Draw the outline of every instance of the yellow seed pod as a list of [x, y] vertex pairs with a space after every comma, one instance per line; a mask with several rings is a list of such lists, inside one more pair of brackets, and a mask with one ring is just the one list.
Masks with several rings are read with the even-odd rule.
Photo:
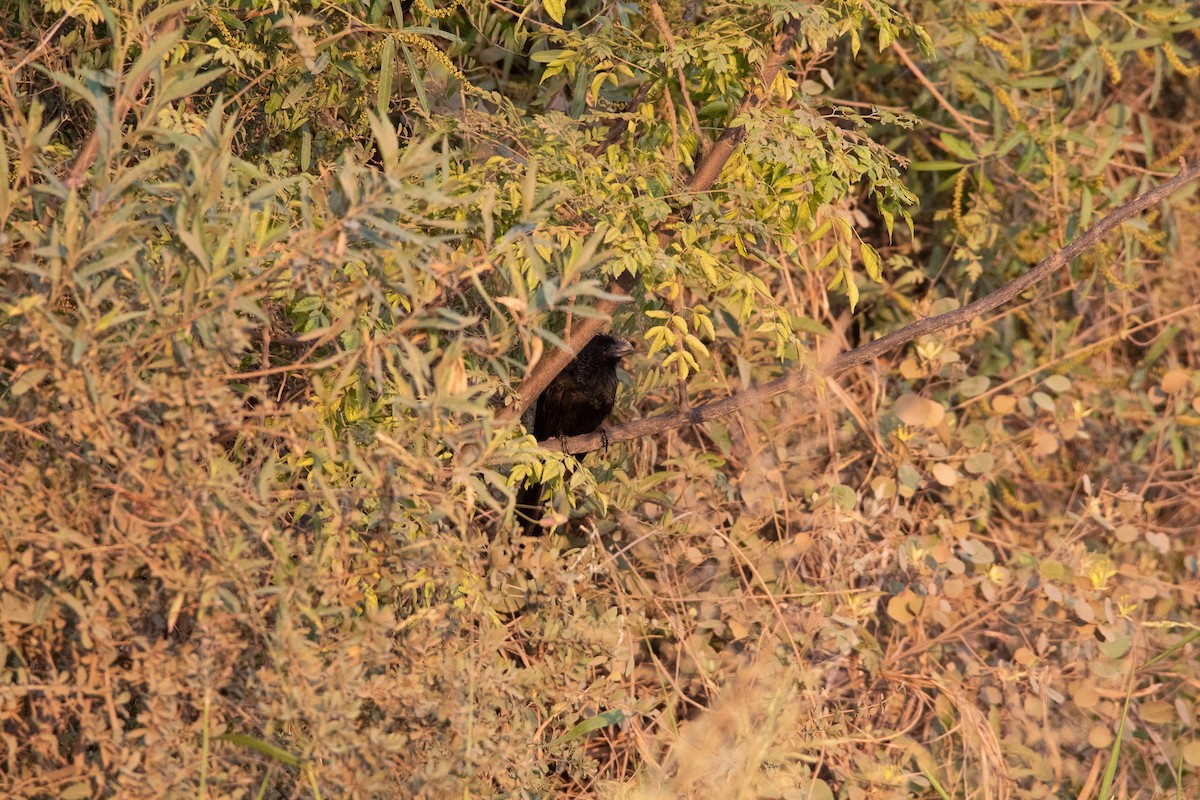
[[1006, 90], [997, 86], [994, 91], [997, 99], [1006, 110], [1011, 118], [1015, 121], [1020, 121], [1021, 117], [1015, 104]]
[[1200, 65], [1189, 67], [1183, 63], [1173, 45], [1169, 40], [1162, 44], [1162, 49], [1169, 64], [1179, 73], [1187, 77], [1195, 77], [1200, 75]]
[[460, 4], [460, 0], [452, 0], [445, 8], [438, 10], [434, 9], [423, 0], [416, 0], [416, 4], [422, 13], [437, 19], [444, 19], [450, 16]]
[[1122, 76], [1118, 63], [1112, 53], [1106, 48], [1102, 46], [1099, 49], [1099, 54], [1107, 69], [1111, 82], [1115, 85], [1120, 83]]

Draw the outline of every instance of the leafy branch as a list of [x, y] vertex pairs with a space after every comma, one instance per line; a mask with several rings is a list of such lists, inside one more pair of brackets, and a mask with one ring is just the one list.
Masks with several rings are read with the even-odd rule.
[[[1110, 232], [1125, 221], [1165, 199], [1190, 182], [1200, 177], [1200, 159], [1189, 164], [1185, 163], [1174, 177], [1116, 208], [1077, 238], [1042, 261], [1034, 268], [979, 300], [948, 313], [920, 320], [873, 341], [843, 353], [820, 368], [821, 377], [833, 377], [880, 357], [920, 337], [964, 324], [1011, 301], [1100, 242]], [[720, 400], [672, 413], [643, 418], [600, 432], [542, 442], [547, 447], [561, 448], [567, 453], [582, 453], [601, 448], [605, 444], [631, 440], [706, 422], [764, 402], [779, 395], [796, 391], [808, 385], [812, 378], [811, 370], [798, 368], [773, 381]]]
[[[635, 275], [625, 272], [608, 286], [608, 291], [616, 299], [605, 299], [596, 304], [593, 315], [581, 320], [564, 340], [564, 347], [548, 352], [528, 373], [516, 393], [518, 400], [499, 415], [502, 420], [518, 419], [538, 396], [575, 356], [608, 322], [617, 305], [626, 301], [635, 284]], [[692, 192], [704, 192], [712, 187], [729, 158], [748, 133], [744, 125], [736, 125], [725, 129], [701, 160], [687, 184], [687, 189]], [[737, 117], [762, 104], [792, 48], [796, 43], [801, 24], [799, 18], [792, 18], [777, 37], [771, 57], [764, 63], [756, 90], [747, 95], [739, 106]], [[674, 225], [685, 212], [667, 220], [655, 230], [660, 246], [665, 248], [672, 239]]]

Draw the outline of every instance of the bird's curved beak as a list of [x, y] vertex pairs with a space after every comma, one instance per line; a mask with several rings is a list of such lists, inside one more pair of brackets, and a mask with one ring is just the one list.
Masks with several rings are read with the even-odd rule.
[[612, 356], [619, 359], [624, 357], [636, 351], [636, 346], [630, 341], [626, 339], [617, 337], [611, 349]]

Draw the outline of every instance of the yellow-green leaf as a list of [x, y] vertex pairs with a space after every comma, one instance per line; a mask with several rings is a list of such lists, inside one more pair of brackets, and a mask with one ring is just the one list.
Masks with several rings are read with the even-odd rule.
[[881, 259], [874, 247], [866, 243], [862, 243], [860, 248], [863, 264], [866, 271], [871, 280], [879, 283], [882, 279], [882, 270]]
[[544, 0], [543, 7], [547, 14], [557, 23], [562, 24], [565, 13], [565, 0]]

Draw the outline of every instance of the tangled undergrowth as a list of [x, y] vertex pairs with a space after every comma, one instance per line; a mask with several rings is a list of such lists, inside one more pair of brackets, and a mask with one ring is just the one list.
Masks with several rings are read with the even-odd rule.
[[[0, 787], [3, 797], [1132, 798], [1190, 798], [1200, 793], [1200, 471], [1200, 208], [1194, 187], [1114, 236], [1012, 306], [834, 380], [713, 422], [610, 447], [576, 468], [497, 416], [527, 371], [627, 271], [639, 279], [612, 326], [647, 345], [627, 362], [615, 416], [624, 420], [730, 395], [981, 295], [1022, 271], [1195, 154], [1197, 29], [1190, 13], [1119, 1], [1120, 10], [1028, 4], [857, 3], [583, 6], [316, 4], [42, 4], [0, 24], [14, 49], [0, 54]], [[737, 116], [784, 13], [803, 20], [787, 69], [762, 109]], [[557, 510], [572, 521], [545, 537], [522, 537], [511, 502], [529, 475], [558, 487]], [[683, 177], [735, 121], [748, 131], [713, 192], [683, 200]], [[655, 233], [670, 218], [677, 238], [665, 247]]]

